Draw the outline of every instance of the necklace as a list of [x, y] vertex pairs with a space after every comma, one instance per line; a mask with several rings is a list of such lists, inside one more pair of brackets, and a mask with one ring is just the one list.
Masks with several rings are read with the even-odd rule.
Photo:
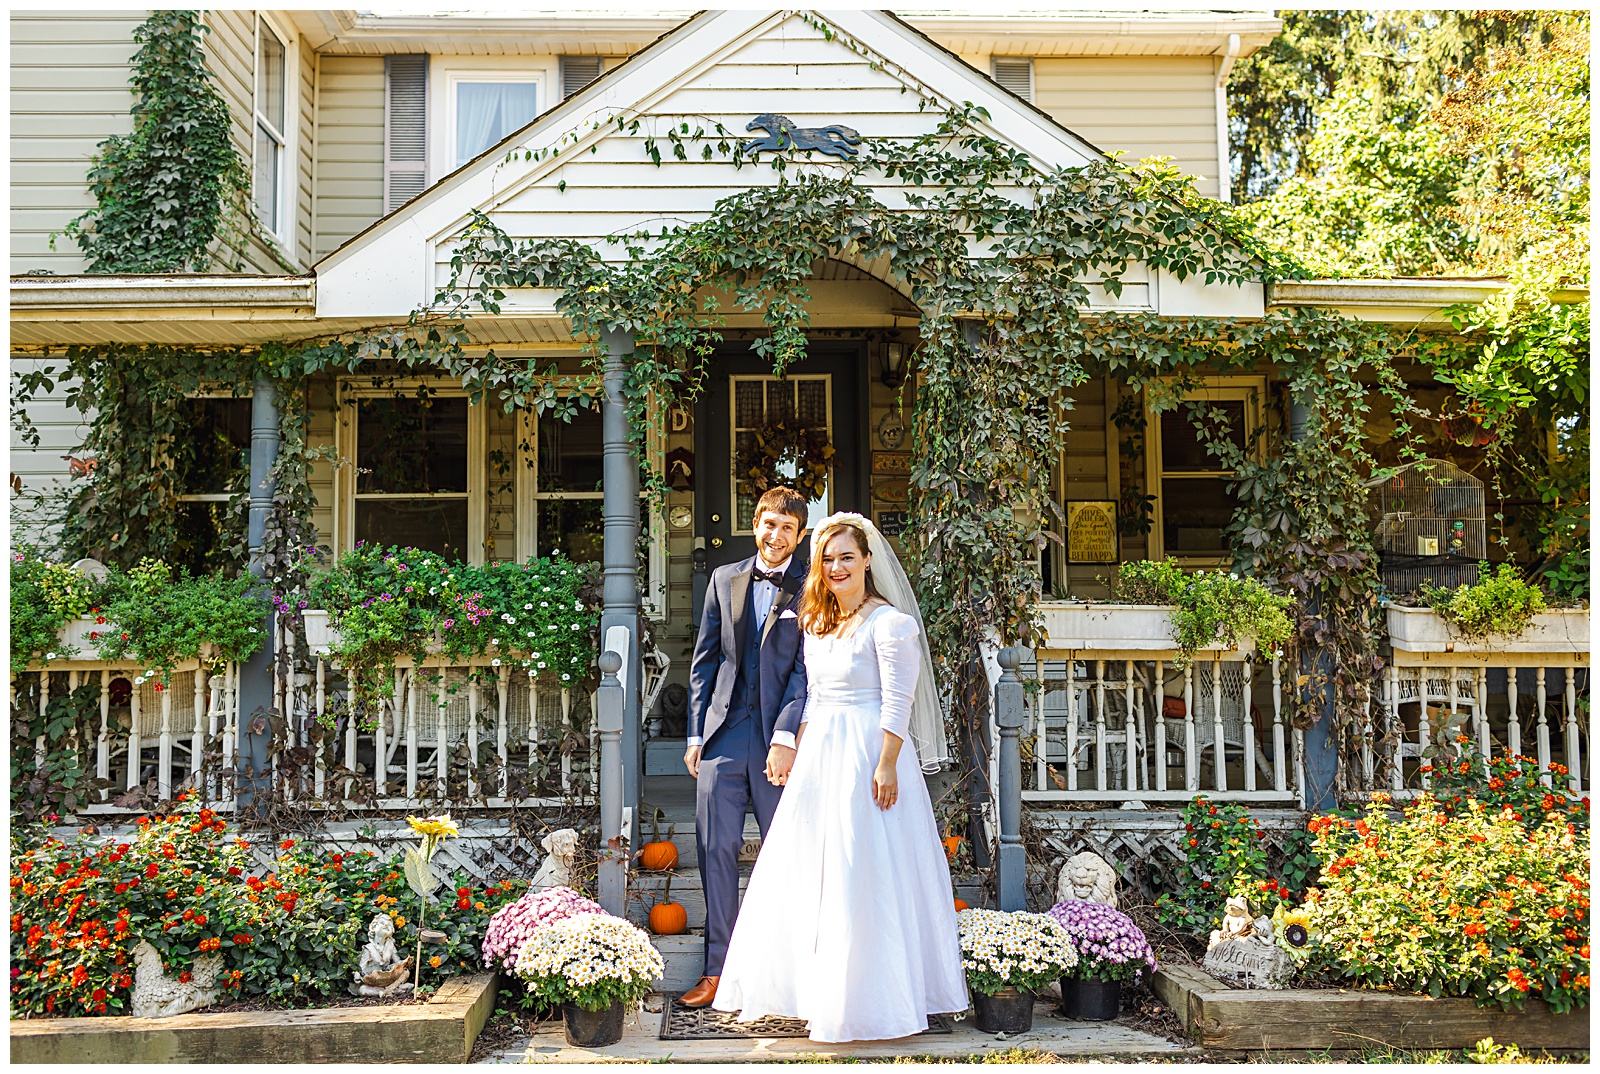
[[871, 597], [864, 597], [856, 606], [847, 613], [844, 613], [841, 607], [841, 612], [840, 623], [847, 621], [855, 616]]

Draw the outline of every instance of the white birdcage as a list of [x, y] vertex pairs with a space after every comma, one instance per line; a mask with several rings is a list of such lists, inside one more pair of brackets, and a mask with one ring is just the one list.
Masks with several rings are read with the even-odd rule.
[[1447, 460], [1422, 460], [1401, 468], [1391, 476], [1367, 483], [1373, 489], [1378, 515], [1376, 534], [1382, 580], [1392, 594], [1415, 592], [1425, 582], [1445, 588], [1474, 583], [1478, 578], [1477, 564], [1487, 556], [1485, 500], [1482, 482]]

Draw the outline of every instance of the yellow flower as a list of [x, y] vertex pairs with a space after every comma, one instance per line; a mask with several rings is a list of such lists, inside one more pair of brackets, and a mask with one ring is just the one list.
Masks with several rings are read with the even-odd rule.
[[414, 817], [408, 816], [407, 820], [412, 829], [419, 834], [426, 836], [442, 837], [451, 836], [459, 836], [459, 830], [456, 824], [448, 814], [421, 819]]
[[403, 928], [406, 922], [404, 917], [395, 917], [393, 920], [396, 928]]
[[430, 967], [437, 968], [441, 965], [442, 959], [440, 956], [433, 956], [429, 961]]

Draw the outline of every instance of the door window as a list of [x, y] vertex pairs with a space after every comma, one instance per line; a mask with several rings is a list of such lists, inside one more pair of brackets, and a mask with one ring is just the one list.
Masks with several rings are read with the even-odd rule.
[[[823, 431], [832, 444], [831, 405], [832, 380], [830, 374], [794, 375], [780, 379], [769, 376], [731, 376], [730, 380], [733, 457], [730, 461], [731, 500], [735, 504], [734, 532], [745, 533], [753, 527], [755, 505], [759, 497], [746, 494], [739, 489], [737, 460], [755, 450], [758, 430], [770, 423], [786, 418], [796, 419], [802, 427]], [[834, 466], [830, 463], [828, 484], [822, 496], [809, 504], [808, 530], [832, 511]], [[792, 460], [779, 465], [780, 475], [792, 477], [798, 472]]]

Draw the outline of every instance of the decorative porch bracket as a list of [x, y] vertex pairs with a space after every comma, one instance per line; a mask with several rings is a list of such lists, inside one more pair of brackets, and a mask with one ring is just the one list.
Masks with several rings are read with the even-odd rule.
[[[237, 760], [225, 758], [235, 769], [237, 807], [241, 815], [252, 811], [254, 794], [267, 786], [272, 736], [270, 721], [275, 697], [272, 616], [269, 611], [261, 625], [268, 642], [240, 668], [239, 714], [241, 718]], [[263, 558], [266, 529], [274, 501], [275, 483], [271, 476], [280, 448], [279, 416], [272, 381], [259, 375], [253, 385], [249, 464], [248, 569], [258, 580], [264, 577], [267, 568]]]
[[[627, 636], [626, 659], [618, 674], [623, 692], [620, 748], [608, 761], [602, 757], [600, 776], [602, 801], [606, 800], [608, 782], [617, 789], [622, 806], [638, 806], [643, 761], [639, 709], [643, 677], [639, 639], [640, 600], [637, 573], [640, 526], [639, 462], [630, 445], [629, 423], [623, 395], [627, 365], [636, 348], [631, 331], [607, 328], [602, 335], [607, 355], [604, 368], [602, 413], [603, 431], [603, 606], [600, 629], [608, 645], [615, 628], [624, 628]], [[623, 833], [631, 845], [634, 832]]]
[[994, 701], [999, 737], [999, 819], [998, 882], [999, 908], [1004, 911], [1026, 910], [1026, 856], [1020, 833], [1022, 777], [1021, 773], [1020, 734], [1024, 719], [1024, 686], [1016, 671], [1021, 663], [1021, 654], [1017, 647], [1006, 647], [999, 652], [998, 659], [1002, 671], [995, 688]]
[[597, 887], [599, 903], [607, 912], [620, 917], [624, 915], [630, 844], [624, 841], [621, 829], [623, 813], [620, 773], [625, 691], [617, 674], [625, 665], [630, 639], [624, 627], [614, 627], [606, 634], [606, 647], [598, 659], [601, 680], [597, 692], [597, 718], [602, 776], [600, 784], [601, 825]]

